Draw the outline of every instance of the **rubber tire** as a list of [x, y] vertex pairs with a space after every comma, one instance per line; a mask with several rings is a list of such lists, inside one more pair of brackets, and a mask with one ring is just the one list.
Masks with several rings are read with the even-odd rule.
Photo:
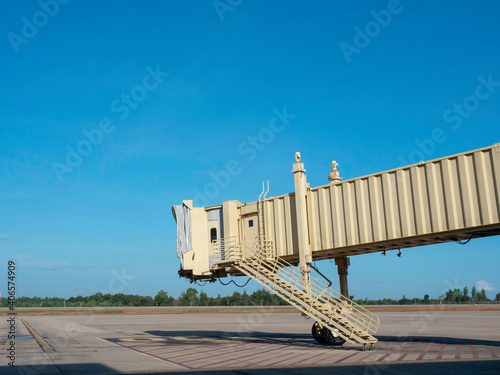
[[312, 327], [312, 335], [315, 340], [319, 343], [324, 344], [326, 343], [322, 334], [322, 330], [321, 327], [318, 322], [315, 322]]
[[325, 327], [323, 327], [322, 331], [322, 335], [326, 343], [327, 344], [333, 346], [341, 346], [347, 341], [345, 340], [339, 336], [334, 334], [329, 328]]

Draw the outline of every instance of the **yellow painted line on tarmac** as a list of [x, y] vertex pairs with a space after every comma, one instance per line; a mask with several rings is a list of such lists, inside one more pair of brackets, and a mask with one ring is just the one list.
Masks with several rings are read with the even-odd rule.
[[21, 320], [22, 322], [38, 343], [43, 350], [47, 353], [54, 353], [55, 351], [44, 339], [40, 337], [40, 336], [25, 320]]
[[154, 341], [167, 341], [166, 339], [158, 338], [120, 338], [119, 341], [128, 342], [137, 342]]
[[215, 339], [211, 338], [197, 337], [196, 338], [192, 337], [178, 336], [170, 336], [167, 338], [118, 338], [115, 340], [122, 342], [153, 342], [176, 341], [212, 341]]

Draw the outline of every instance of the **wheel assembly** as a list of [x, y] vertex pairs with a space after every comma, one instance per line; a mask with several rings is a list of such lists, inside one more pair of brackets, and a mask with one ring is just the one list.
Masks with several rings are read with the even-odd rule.
[[333, 331], [326, 327], [323, 327], [322, 331], [322, 335], [326, 343], [326, 344], [334, 346], [339, 346], [343, 345], [346, 341], [342, 338], [334, 331]]
[[343, 345], [346, 341], [339, 336], [336, 332], [331, 330], [327, 327], [323, 327], [319, 322], [315, 322], [312, 327], [312, 335], [315, 340], [319, 343], [334, 346], [339, 346]]
[[322, 334], [322, 326], [317, 322], [315, 322], [312, 327], [312, 335], [315, 340], [319, 343], [324, 344], [326, 343], [324, 338]]

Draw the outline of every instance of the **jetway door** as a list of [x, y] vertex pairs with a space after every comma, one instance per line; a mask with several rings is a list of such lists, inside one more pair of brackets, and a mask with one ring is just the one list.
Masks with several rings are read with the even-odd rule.
[[243, 239], [244, 245], [249, 248], [252, 248], [259, 234], [258, 217], [257, 213], [252, 215], [249, 215], [244, 217], [242, 221], [243, 229], [242, 227]]

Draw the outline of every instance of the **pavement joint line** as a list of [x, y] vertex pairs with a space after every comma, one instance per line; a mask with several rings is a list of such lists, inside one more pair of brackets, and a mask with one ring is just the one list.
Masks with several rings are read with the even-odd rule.
[[53, 353], [57, 351], [41, 337], [25, 320], [21, 320], [21, 321], [35, 339], [39, 345], [45, 353]]

